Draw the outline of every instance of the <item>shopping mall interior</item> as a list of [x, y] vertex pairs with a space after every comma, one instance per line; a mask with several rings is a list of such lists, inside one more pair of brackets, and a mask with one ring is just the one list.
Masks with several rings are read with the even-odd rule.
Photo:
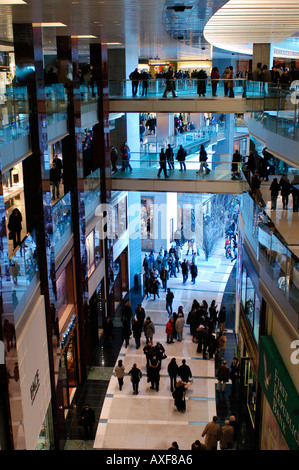
[[[4, 0], [0, 2], [0, 172], [0, 208], [2, 222], [0, 236], [0, 450], [98, 451], [141, 456], [141, 452], [194, 454], [194, 450], [234, 450], [233, 456], [246, 452], [298, 450], [299, 412], [299, 130], [298, 109], [299, 71], [299, 6], [297, 1], [260, 0], [141, 1]], [[177, 363], [174, 384], [169, 368]]]

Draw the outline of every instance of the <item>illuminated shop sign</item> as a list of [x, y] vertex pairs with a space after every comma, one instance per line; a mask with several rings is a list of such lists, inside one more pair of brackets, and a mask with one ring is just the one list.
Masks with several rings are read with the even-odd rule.
[[261, 336], [260, 341], [259, 366], [258, 379], [283, 435], [291, 451], [296, 450], [298, 443], [299, 417], [299, 396], [286, 368], [272, 337]]

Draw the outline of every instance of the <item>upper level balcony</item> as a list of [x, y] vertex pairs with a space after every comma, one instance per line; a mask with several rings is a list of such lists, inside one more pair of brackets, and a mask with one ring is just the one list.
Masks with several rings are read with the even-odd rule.
[[[174, 79], [169, 86], [173, 91], [168, 91], [165, 98], [165, 90], [167, 90], [167, 84], [165, 79], [152, 79], [145, 82], [139, 81], [135, 93], [132, 80], [109, 80], [109, 112], [150, 112], [154, 113], [165, 112], [189, 112], [198, 113], [202, 112], [235, 113], [243, 113], [247, 111], [256, 111], [284, 109], [294, 109], [294, 105], [291, 100], [291, 95], [295, 88], [289, 87], [282, 87], [276, 84], [249, 81], [240, 78], [231, 80], [230, 87], [226, 80], [220, 79], [215, 86], [210, 78], [206, 80], [190, 79]], [[233, 89], [233, 98], [229, 91]]]
[[200, 193], [240, 194], [249, 189], [248, 183], [242, 172], [243, 162], [232, 164], [232, 155], [226, 154], [213, 154], [208, 156], [207, 168], [201, 168], [198, 152], [188, 154], [183, 165], [177, 160], [175, 153], [173, 165], [167, 162], [166, 173], [162, 170], [160, 173], [159, 153], [132, 153], [130, 161], [118, 161], [116, 165], [118, 169], [112, 176], [111, 189], [117, 191], [150, 191]]

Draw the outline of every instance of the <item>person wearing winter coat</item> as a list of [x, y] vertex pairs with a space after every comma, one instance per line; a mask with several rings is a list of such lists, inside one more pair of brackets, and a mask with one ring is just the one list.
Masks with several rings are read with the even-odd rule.
[[186, 165], [185, 161], [187, 154], [186, 150], [184, 149], [182, 145], [180, 145], [180, 146], [177, 153], [177, 157], [176, 157], [180, 164], [180, 171], [186, 170]]
[[159, 391], [160, 373], [161, 365], [160, 361], [158, 361], [156, 356], [154, 356], [150, 359], [149, 363], [148, 372], [148, 378], [151, 384], [151, 389], [156, 389], [154, 390]]
[[178, 411], [183, 412], [187, 411], [186, 410], [186, 403], [185, 399], [186, 391], [186, 385], [183, 381], [178, 381], [175, 386], [175, 388], [173, 392], [174, 403]]
[[271, 196], [271, 210], [276, 210], [277, 204], [277, 200], [279, 193], [280, 188], [280, 184], [278, 182], [277, 178], [274, 178], [270, 186]]
[[197, 267], [195, 263], [191, 263], [190, 270], [191, 277], [192, 281], [191, 280], [192, 284], [195, 284], [197, 275], [198, 273]]
[[168, 365], [167, 369], [170, 379], [170, 388], [171, 392], [173, 392], [175, 388], [176, 383], [176, 379], [178, 375], [178, 366], [176, 362], [176, 358], [172, 358]]
[[132, 331], [134, 339], [135, 339], [136, 349], [139, 349], [140, 347], [140, 341], [143, 327], [143, 323], [136, 317], [135, 317], [132, 324]]
[[178, 375], [181, 379], [183, 382], [187, 384], [188, 382], [192, 377], [192, 373], [190, 367], [186, 364], [186, 360], [184, 359], [182, 360], [182, 364], [183, 365], [179, 366], [178, 373]]
[[12, 235], [13, 245], [14, 250], [17, 246], [21, 244], [21, 239], [22, 221], [22, 217], [21, 212], [16, 207], [12, 212], [9, 218], [8, 227], [8, 228]]
[[114, 373], [118, 380], [119, 385], [119, 389], [121, 392], [123, 385], [125, 372], [125, 368], [123, 364], [122, 360], [119, 360], [117, 365], [116, 365], [114, 369]]
[[197, 74], [197, 94], [200, 96], [205, 96], [206, 92], [206, 83], [207, 75], [205, 71], [206, 70], [201, 69]]
[[217, 96], [217, 86], [219, 82], [220, 76], [218, 68], [215, 66], [214, 68], [213, 66], [211, 73], [212, 91], [212, 96]]
[[227, 365], [226, 361], [223, 361], [223, 364], [218, 367], [217, 374], [217, 379], [218, 381], [216, 390], [219, 391], [221, 385], [222, 383], [222, 391], [223, 393], [227, 382], [229, 381], [230, 371], [228, 366]]
[[282, 175], [282, 176], [279, 183], [281, 188], [281, 193], [283, 205], [283, 209], [287, 209], [288, 207], [288, 202], [289, 196], [291, 192], [291, 186], [289, 181], [286, 175]]
[[137, 396], [138, 392], [139, 383], [142, 377], [142, 373], [140, 369], [138, 368], [136, 363], [134, 363], [132, 368], [129, 372], [129, 376], [130, 374], [133, 390], [133, 394]]
[[185, 322], [185, 320], [182, 314], [180, 313], [179, 312], [178, 317], [175, 323], [175, 328], [177, 335], [177, 341], [182, 341], [183, 337], [183, 330]]
[[205, 437], [205, 444], [207, 448], [207, 450], [217, 450], [217, 443], [220, 439], [221, 433], [221, 428], [217, 421], [218, 421], [218, 417], [214, 416], [212, 421], [206, 425], [203, 431], [202, 436], [203, 437]]
[[155, 332], [155, 327], [150, 317], [147, 317], [144, 323], [143, 329], [145, 337], [147, 342], [152, 342], [153, 340], [153, 336]]
[[165, 331], [167, 336], [167, 344], [169, 344], [174, 343], [173, 338], [173, 330], [174, 328], [173, 319], [174, 318], [170, 317], [166, 325]]

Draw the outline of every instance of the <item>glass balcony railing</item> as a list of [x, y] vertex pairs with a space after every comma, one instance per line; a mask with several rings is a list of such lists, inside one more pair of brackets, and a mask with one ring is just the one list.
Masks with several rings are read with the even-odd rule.
[[58, 201], [53, 207], [52, 211], [53, 223], [53, 244], [55, 253], [55, 257], [63, 247], [69, 238], [72, 234], [72, 218], [71, 195], [69, 191], [65, 196]]
[[[212, 80], [210, 79], [205, 80], [189, 79], [176, 79], [170, 81], [177, 97], [181, 98], [196, 97], [201, 93], [201, 96], [209, 97], [213, 96]], [[162, 98], [166, 88], [166, 79], [151, 79], [145, 82], [148, 84], [145, 92], [143, 88], [143, 82], [139, 80], [136, 97], [151, 98]], [[109, 80], [109, 98], [132, 98], [133, 94], [132, 87], [132, 80], [126, 80], [118, 81], [116, 80]], [[244, 97], [246, 92], [246, 79], [232, 79], [234, 94], [235, 97]], [[221, 97], [229, 96], [229, 89], [227, 86], [227, 81], [220, 79], [217, 84], [216, 96]], [[172, 97], [172, 92], [168, 92], [168, 97]]]
[[[199, 171], [201, 168], [199, 160], [199, 154], [197, 150], [196, 153], [192, 153], [186, 156], [185, 166], [180, 163], [176, 158], [176, 153], [174, 156], [173, 166], [167, 162], [166, 169], [169, 179], [182, 179], [195, 180], [200, 178], [204, 178], [208, 180], [236, 180], [247, 181], [242, 171], [245, 162], [233, 163], [231, 154], [208, 154], [207, 166], [208, 172], [204, 168], [202, 173]], [[112, 176], [112, 178], [121, 178], [156, 179], [159, 171], [160, 165], [159, 161], [160, 155], [159, 153], [132, 152], [130, 160], [120, 160], [116, 162], [117, 171]], [[161, 177], [164, 178], [164, 173], [162, 170]]]
[[47, 120], [48, 125], [67, 119], [68, 113], [67, 115], [68, 105], [68, 96], [67, 91], [63, 83], [55, 84], [45, 87]]
[[92, 213], [101, 202], [100, 198], [101, 194], [100, 187], [101, 183], [100, 179], [101, 173], [99, 168], [89, 175], [84, 179], [84, 191], [85, 213], [86, 218]]
[[29, 124], [29, 101], [26, 87], [6, 87], [5, 91], [0, 94], [0, 147], [7, 145], [27, 135], [30, 133]]
[[33, 233], [28, 234], [19, 247], [15, 251], [10, 260], [10, 272], [12, 287], [12, 303], [15, 316], [14, 320], [16, 322], [21, 312], [23, 311], [24, 307], [29, 300], [33, 292], [39, 281], [39, 273], [36, 238], [35, 231], [31, 232]]
[[254, 200], [249, 193], [244, 193], [242, 199], [242, 215], [245, 233], [260, 263], [272, 281], [272, 285], [267, 286], [275, 296], [275, 288], [279, 290], [292, 308], [284, 311], [289, 320], [298, 331], [299, 328], [299, 258], [294, 254], [269, 217], [266, 213]]

